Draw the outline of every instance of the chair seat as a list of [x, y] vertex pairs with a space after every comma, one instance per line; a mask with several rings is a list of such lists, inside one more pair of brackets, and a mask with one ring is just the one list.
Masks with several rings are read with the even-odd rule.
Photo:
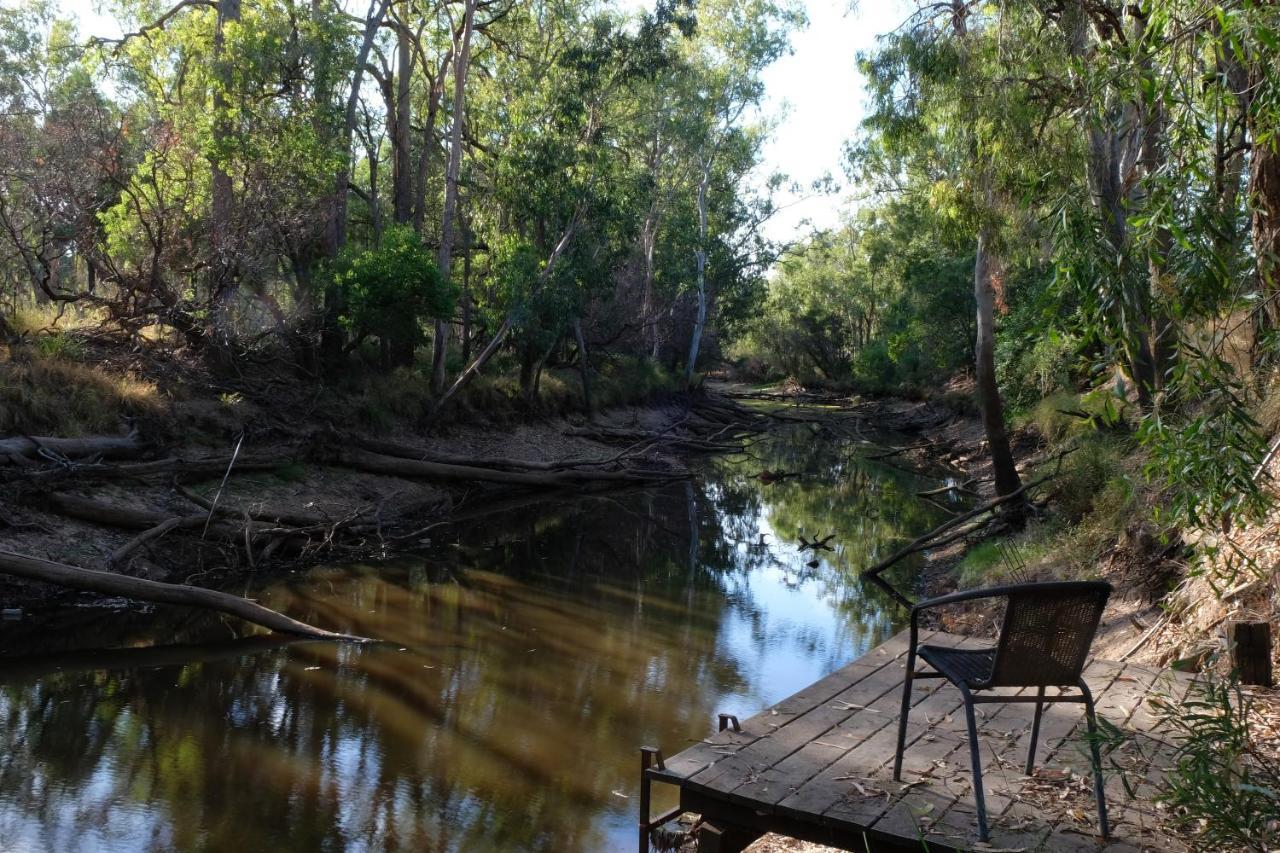
[[996, 652], [995, 648], [979, 649], [962, 649], [925, 645], [921, 645], [917, 652], [920, 657], [951, 682], [964, 685], [970, 688], [979, 689], [990, 683]]

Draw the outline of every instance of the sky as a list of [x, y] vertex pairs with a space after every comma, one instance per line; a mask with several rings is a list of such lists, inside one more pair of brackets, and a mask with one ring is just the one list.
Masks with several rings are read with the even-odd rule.
[[900, 25], [907, 12], [902, 0], [862, 0], [849, 12], [849, 0], [805, 0], [809, 26], [792, 37], [793, 53], [766, 69], [763, 76], [766, 87], [765, 113], [784, 116], [764, 152], [763, 172], [782, 172], [806, 188], [827, 173], [841, 186], [841, 192], [814, 198], [781, 193], [775, 202], [784, 207], [765, 227], [765, 234], [772, 239], [789, 242], [812, 228], [827, 228], [838, 225], [849, 194], [844, 168], [843, 145], [856, 136], [866, 107], [863, 80], [856, 67], [856, 53], [874, 47], [877, 36], [891, 31]]
[[[792, 35], [793, 52], [765, 70], [766, 99], [764, 114], [782, 117], [765, 150], [759, 180], [779, 171], [806, 189], [800, 195], [782, 190], [774, 200], [782, 209], [763, 227], [766, 237], [783, 242], [795, 240], [811, 229], [837, 226], [849, 199], [843, 152], [844, 144], [856, 136], [866, 106], [862, 79], [856, 68], [856, 53], [873, 47], [877, 36], [894, 30], [907, 14], [904, 0], [856, 0], [850, 10], [850, 0], [801, 0], [809, 21], [807, 28]], [[120, 29], [110, 17], [99, 13], [101, 0], [59, 0], [63, 13], [77, 17], [82, 35], [119, 35]], [[826, 174], [835, 179], [842, 191], [815, 197], [807, 188]]]

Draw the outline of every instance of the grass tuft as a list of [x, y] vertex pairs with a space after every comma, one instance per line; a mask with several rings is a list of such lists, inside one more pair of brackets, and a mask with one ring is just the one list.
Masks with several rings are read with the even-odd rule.
[[94, 365], [81, 363], [61, 356], [48, 356], [40, 346], [0, 352], [0, 432], [69, 436], [117, 431], [124, 417], [159, 416], [164, 410], [164, 404], [154, 384], [131, 375], [114, 375]]

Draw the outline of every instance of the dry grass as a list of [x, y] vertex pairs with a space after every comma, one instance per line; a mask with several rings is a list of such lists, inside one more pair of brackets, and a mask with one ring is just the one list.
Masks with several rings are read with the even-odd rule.
[[113, 375], [97, 366], [79, 362], [62, 354], [46, 354], [41, 347], [0, 348], [0, 432], [69, 436], [118, 431], [124, 417], [157, 416], [164, 411], [165, 406], [154, 384], [131, 375]]
[[6, 318], [16, 334], [32, 336], [53, 332], [99, 327], [105, 318], [105, 314], [99, 310], [89, 307], [32, 303], [20, 307]]
[[[535, 400], [530, 404], [523, 399], [514, 363], [496, 358], [458, 397], [444, 416], [446, 421], [459, 422], [478, 420], [493, 424], [501, 424], [523, 419], [531, 411], [544, 415], [563, 415], [586, 412], [579, 372], [572, 368], [545, 369], [542, 375]], [[363, 426], [378, 431], [391, 431], [399, 424], [412, 426], [420, 423], [430, 412], [435, 399], [430, 390], [430, 376], [425, 365], [397, 369], [388, 375], [367, 375], [351, 395], [355, 415]], [[648, 361], [623, 358], [601, 364], [592, 374], [592, 390], [594, 407], [601, 411], [617, 406], [642, 404], [679, 389], [683, 383], [679, 377]]]

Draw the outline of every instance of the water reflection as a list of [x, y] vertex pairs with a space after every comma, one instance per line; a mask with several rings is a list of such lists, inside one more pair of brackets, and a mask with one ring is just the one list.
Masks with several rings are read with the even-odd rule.
[[[7, 850], [627, 850], [634, 844], [636, 747], [656, 742], [672, 753], [707, 734], [717, 711], [746, 715], [802, 687], [880, 642], [899, 625], [901, 614], [878, 590], [858, 584], [853, 573], [903, 535], [934, 524], [933, 510], [912, 496], [920, 484], [857, 460], [851, 449], [819, 445], [800, 434], [756, 448], [760, 458], [712, 462], [701, 482], [623, 495], [576, 496], [478, 519], [419, 559], [322, 569], [263, 591], [264, 602], [310, 621], [388, 641], [370, 648], [306, 642], [284, 646], [259, 638], [166, 648], [146, 648], [147, 633], [116, 637], [118, 644], [142, 648], [0, 661], [0, 835]], [[147, 623], [157, 636], [195, 641], [226, 637], [228, 625], [175, 613]], [[835, 551], [818, 557], [797, 548], [799, 535], [835, 535]], [[758, 475], [765, 470], [803, 473], [766, 486]]]

